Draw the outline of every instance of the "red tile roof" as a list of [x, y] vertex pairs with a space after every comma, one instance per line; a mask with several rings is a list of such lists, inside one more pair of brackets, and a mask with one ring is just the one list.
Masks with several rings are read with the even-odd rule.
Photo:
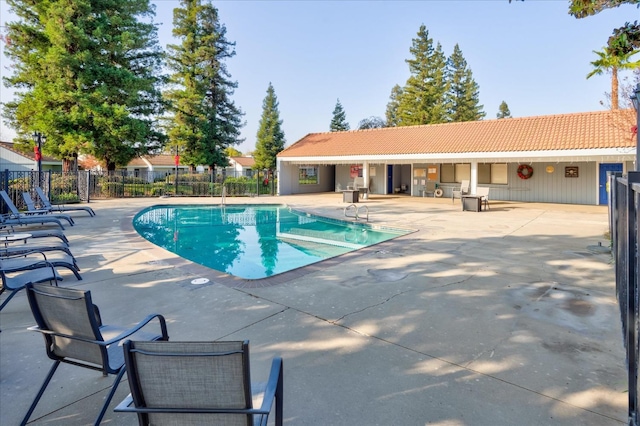
[[[152, 166], [168, 166], [175, 167], [174, 156], [175, 155], [163, 154], [152, 156], [145, 156], [144, 158], [151, 163]], [[128, 163], [128, 166], [135, 167], [135, 166], [142, 167], [148, 167], [148, 165], [141, 157], [137, 157], [132, 160]]]
[[628, 148], [636, 145], [631, 128], [635, 123], [635, 112], [631, 110], [617, 110], [568, 114], [440, 124], [309, 134], [277, 155], [281, 158], [295, 157], [418, 154], [430, 153], [435, 154], [482, 153], [613, 148]]
[[256, 160], [252, 157], [229, 157], [233, 160], [238, 164], [244, 167], [250, 168], [254, 166]]

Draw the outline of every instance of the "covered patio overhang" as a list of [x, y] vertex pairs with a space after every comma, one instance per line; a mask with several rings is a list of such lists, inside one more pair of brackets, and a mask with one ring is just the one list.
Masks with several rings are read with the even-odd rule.
[[635, 157], [635, 148], [629, 148], [625, 149], [617, 148], [609, 149], [558, 150], [536, 151], [490, 152], [446, 153], [429, 154], [423, 153], [395, 155], [312, 156], [308, 157], [279, 157], [278, 162], [306, 165], [311, 164], [329, 165], [352, 164], [402, 164], [425, 163], [475, 163], [518, 162], [528, 163], [533, 162], [612, 162], [634, 161]]

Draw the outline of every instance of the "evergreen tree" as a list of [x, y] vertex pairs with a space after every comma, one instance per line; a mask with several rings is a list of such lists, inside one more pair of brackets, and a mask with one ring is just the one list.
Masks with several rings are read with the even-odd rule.
[[385, 114], [386, 120], [386, 125], [389, 127], [394, 127], [399, 125], [398, 111], [400, 100], [402, 96], [403, 91], [402, 87], [396, 84], [392, 89], [389, 102], [387, 106]]
[[278, 107], [279, 105], [273, 86], [270, 82], [266, 96], [263, 102], [263, 110], [257, 134], [256, 148], [254, 152], [255, 163], [254, 168], [258, 170], [262, 170], [266, 169], [271, 172], [275, 170], [277, 165], [277, 154], [284, 149], [285, 141], [285, 137], [282, 128], [282, 120], [280, 120]]
[[333, 115], [330, 126], [330, 132], [344, 131], [349, 130], [350, 126], [346, 120], [346, 114], [338, 98], [335, 108], [334, 107]]
[[441, 123], [447, 121], [446, 94], [448, 90], [448, 84], [446, 78], [446, 58], [439, 42], [434, 49], [433, 42], [425, 26], [421, 25], [416, 37], [412, 41], [410, 52], [414, 58], [405, 60], [409, 66], [411, 74], [403, 89], [397, 111], [398, 119], [398, 125], [405, 126], [412, 125]]
[[164, 136], [158, 129], [154, 118], [162, 112], [159, 71], [163, 54], [157, 45], [157, 27], [151, 20], [155, 14], [148, 0], [116, 0], [101, 2], [86, 0], [60, 0], [38, 1], [7, 0], [11, 10], [19, 19], [7, 24], [7, 38], [11, 40], [4, 53], [14, 62], [13, 74], [3, 80], [5, 85], [16, 89], [15, 100], [4, 105], [4, 113], [9, 123], [17, 132], [20, 140], [27, 141], [30, 134], [37, 130], [48, 137], [43, 149], [44, 153], [69, 161], [79, 152], [92, 154], [104, 162], [109, 170], [114, 170], [117, 165], [124, 165], [137, 155], [159, 150], [164, 142]]
[[499, 112], [498, 110], [497, 117], [498, 119], [507, 118], [512, 118], [509, 108], [506, 102], [504, 101], [503, 100], [499, 107]]
[[174, 9], [174, 25], [173, 34], [182, 44], [168, 46], [168, 65], [172, 73], [170, 77], [171, 89], [165, 92], [165, 97], [170, 103], [173, 114], [169, 123], [170, 145], [179, 147], [183, 162], [189, 165], [192, 170], [199, 164], [207, 164], [213, 174], [216, 167], [225, 167], [228, 163], [227, 148], [240, 142], [240, 134], [242, 111], [230, 100], [238, 83], [231, 80], [224, 61], [235, 55], [235, 44], [226, 40], [226, 28], [219, 20], [218, 11], [209, 1], [195, 0], [181, 0], [181, 7]]
[[458, 44], [455, 44], [453, 52], [447, 62], [447, 77], [449, 85], [446, 102], [448, 110], [448, 120], [453, 122], [476, 121], [481, 119], [486, 115], [482, 110], [483, 106], [479, 104], [479, 87], [473, 78], [472, 71], [468, 68], [467, 63]]

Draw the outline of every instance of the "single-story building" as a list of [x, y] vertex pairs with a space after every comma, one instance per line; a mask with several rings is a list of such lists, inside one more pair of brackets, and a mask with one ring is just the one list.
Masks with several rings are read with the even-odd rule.
[[[154, 176], [163, 175], [170, 175], [174, 174], [176, 169], [175, 162], [175, 156], [168, 154], [160, 154], [158, 155], [137, 157], [130, 161], [125, 168], [129, 172], [140, 173], [145, 172], [154, 172], [149, 174]], [[229, 157], [229, 166], [222, 171], [226, 176], [235, 177], [245, 176], [249, 177], [253, 176], [253, 172], [252, 168], [255, 163], [254, 157]], [[197, 173], [208, 173], [209, 166], [199, 166], [195, 169]], [[179, 164], [178, 168], [181, 174], [189, 170], [189, 166], [184, 164]]]
[[[149, 174], [161, 175], [163, 174], [167, 175], [174, 174], [176, 169], [175, 160], [175, 156], [167, 154], [158, 154], [160, 155], [148, 156], [143, 156], [132, 159], [127, 165], [125, 169], [130, 172], [138, 173], [143, 172], [154, 172]], [[180, 164], [178, 168], [182, 173], [190, 168], [186, 165]]]
[[[17, 172], [38, 171], [38, 163], [33, 152], [25, 152], [18, 151], [12, 142], [0, 142], [0, 171], [9, 170], [13, 172]], [[49, 170], [56, 171], [62, 171], [62, 161], [52, 157], [44, 156], [41, 159], [42, 170], [45, 171]]]
[[636, 116], [634, 110], [617, 110], [451, 123], [309, 134], [278, 154], [278, 194], [283, 195], [335, 191], [341, 191], [358, 179], [365, 184], [371, 194], [386, 194], [399, 193], [417, 197], [432, 193], [429, 188], [437, 188], [435, 195], [449, 197], [463, 180], [469, 180], [472, 194], [479, 185], [489, 187], [491, 200], [501, 200], [579, 204], [606, 204], [608, 199], [607, 172], [635, 170], [636, 142], [635, 126]]
[[229, 157], [229, 166], [225, 170], [226, 176], [233, 177], [241, 177], [239, 176], [252, 177], [254, 173], [253, 168], [255, 164], [255, 159], [250, 156], [242, 156], [238, 157]]

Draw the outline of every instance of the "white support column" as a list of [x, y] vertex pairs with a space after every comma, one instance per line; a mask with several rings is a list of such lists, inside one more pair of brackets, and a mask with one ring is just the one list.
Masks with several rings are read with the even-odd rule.
[[369, 178], [369, 164], [366, 160], [363, 164], [363, 183], [367, 190], [363, 195], [363, 199], [368, 199]]
[[469, 189], [471, 194], [476, 194], [476, 190], [478, 182], [478, 162], [476, 161], [472, 161], [471, 164], [470, 188]]

